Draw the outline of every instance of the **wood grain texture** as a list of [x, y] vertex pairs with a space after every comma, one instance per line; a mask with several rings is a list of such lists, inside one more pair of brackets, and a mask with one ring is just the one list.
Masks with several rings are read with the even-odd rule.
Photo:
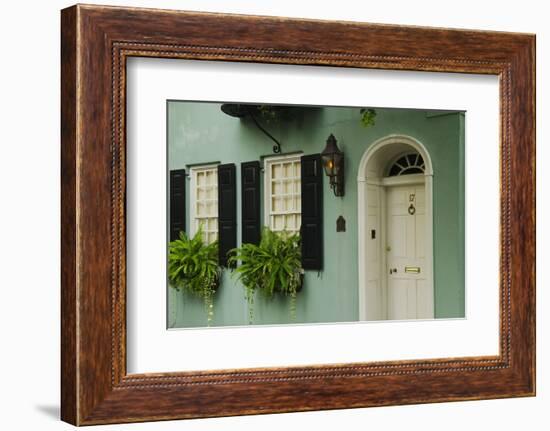
[[61, 312], [62, 316], [61, 337], [61, 417], [65, 420], [72, 423], [77, 422], [78, 397], [77, 392], [77, 337], [76, 260], [77, 253], [76, 246], [76, 215], [77, 211], [76, 198], [76, 83], [77, 45], [76, 9], [72, 8], [62, 14], [61, 29], [61, 138], [62, 142], [61, 155], [61, 245], [62, 264], [61, 269]]
[[[534, 101], [535, 39], [533, 35], [230, 15], [78, 5], [62, 11], [62, 415], [62, 419], [75, 425], [374, 406], [535, 395], [535, 182]], [[126, 375], [126, 330], [125, 315], [126, 279], [125, 252], [126, 59], [132, 56], [390, 69], [494, 74], [500, 76], [501, 134], [501, 207], [500, 354], [495, 357], [444, 358], [430, 360], [255, 369]]]

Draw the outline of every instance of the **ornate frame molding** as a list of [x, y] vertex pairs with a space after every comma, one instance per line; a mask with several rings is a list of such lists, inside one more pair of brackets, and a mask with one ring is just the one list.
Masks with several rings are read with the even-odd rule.
[[[229, 415], [312, 410], [535, 395], [535, 234], [534, 35], [304, 20], [80, 5], [62, 10], [62, 420], [78, 425]], [[125, 191], [126, 147], [125, 133], [126, 59], [133, 56], [336, 66], [385, 69], [494, 74], [500, 76], [501, 132], [501, 242], [500, 355], [493, 357], [474, 357], [297, 367], [126, 375]], [[251, 399], [246, 395], [251, 389], [262, 395]]]

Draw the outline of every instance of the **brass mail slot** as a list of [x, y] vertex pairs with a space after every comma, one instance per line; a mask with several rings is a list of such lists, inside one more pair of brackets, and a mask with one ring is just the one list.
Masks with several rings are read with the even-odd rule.
[[417, 273], [417, 274], [421, 272], [421, 271], [420, 267], [405, 266], [405, 273]]

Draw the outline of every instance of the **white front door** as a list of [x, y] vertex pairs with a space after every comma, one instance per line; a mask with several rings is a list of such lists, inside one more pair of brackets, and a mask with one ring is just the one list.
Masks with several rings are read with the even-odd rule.
[[388, 320], [433, 318], [433, 311], [431, 305], [426, 263], [425, 242], [425, 184], [387, 186], [386, 201], [387, 205], [386, 218], [386, 255], [387, 294]]

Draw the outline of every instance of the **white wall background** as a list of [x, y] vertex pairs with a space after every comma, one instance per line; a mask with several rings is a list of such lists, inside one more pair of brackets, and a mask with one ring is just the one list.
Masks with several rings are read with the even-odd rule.
[[[0, 428], [9, 430], [30, 429], [59, 430], [72, 428], [57, 419], [59, 407], [59, 218], [59, 90], [59, 10], [72, 4], [66, 0], [3, 2], [0, 18], [2, 61], [0, 85], [0, 263], [0, 317], [2, 341], [0, 357]], [[549, 259], [550, 228], [541, 221], [550, 217], [550, 195], [542, 192], [550, 187], [550, 172], [539, 167], [538, 178], [538, 321], [538, 397], [531, 398], [272, 415], [98, 427], [94, 429], [177, 430], [338, 429], [380, 429], [463, 430], [485, 428], [504, 430], [529, 429], [546, 429], [550, 420], [550, 345], [548, 308], [550, 297], [546, 291], [549, 274], [543, 264]], [[111, 2], [106, 0], [100, 3], [123, 5], [357, 21], [527, 32], [537, 33], [537, 118], [538, 159], [545, 160], [550, 156], [550, 149], [542, 143], [549, 140], [550, 126], [543, 120], [550, 116], [549, 86], [550, 82], [550, 29], [547, 22], [550, 15], [541, 1], [492, 1], [464, 0], [458, 3], [429, 0], [361, 2], [350, 0], [322, 2], [287, 0], [192, 0], [170, 1], [136, 0]]]

